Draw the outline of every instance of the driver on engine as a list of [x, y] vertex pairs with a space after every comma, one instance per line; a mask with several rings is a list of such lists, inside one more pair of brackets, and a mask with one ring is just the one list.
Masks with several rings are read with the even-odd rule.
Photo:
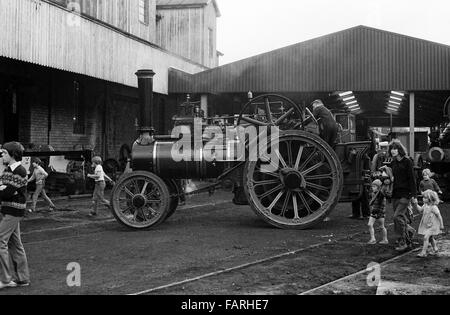
[[317, 100], [312, 103], [313, 115], [317, 119], [319, 126], [320, 133], [320, 137], [324, 140], [333, 148], [335, 147], [338, 134], [338, 125], [335, 119], [330, 110], [325, 107], [324, 103], [320, 100]]

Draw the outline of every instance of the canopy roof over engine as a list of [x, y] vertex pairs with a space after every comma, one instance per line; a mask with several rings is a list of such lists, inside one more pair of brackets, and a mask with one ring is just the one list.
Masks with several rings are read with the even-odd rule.
[[331, 108], [351, 110], [368, 118], [392, 114], [407, 121], [410, 114], [410, 94], [414, 92], [415, 121], [417, 126], [431, 126], [442, 121], [444, 104], [450, 95], [450, 46], [363, 26], [349, 29], [276, 50], [192, 75], [174, 69], [169, 72], [169, 93], [227, 94], [244, 93], [277, 93], [294, 96], [307, 101], [317, 98], [323, 98], [327, 106]]

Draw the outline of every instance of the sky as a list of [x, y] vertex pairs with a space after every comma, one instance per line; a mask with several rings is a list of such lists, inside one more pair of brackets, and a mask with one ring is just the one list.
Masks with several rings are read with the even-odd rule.
[[220, 61], [221, 65], [324, 35], [360, 25], [364, 25], [380, 29], [450, 45], [450, 0], [323, 0], [216, 0], [222, 15], [218, 20], [218, 50], [224, 54]]

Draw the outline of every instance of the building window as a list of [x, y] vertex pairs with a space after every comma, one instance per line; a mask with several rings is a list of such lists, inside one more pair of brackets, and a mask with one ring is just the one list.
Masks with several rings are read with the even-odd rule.
[[85, 135], [85, 109], [83, 95], [81, 87], [79, 81], [73, 81], [73, 107], [74, 111], [73, 120], [73, 134]]
[[214, 47], [214, 32], [212, 28], [210, 28], [208, 29], [209, 43], [209, 56], [210, 58], [214, 58], [214, 52], [215, 54]]
[[147, 25], [149, 24], [149, 0], [139, 0], [139, 21]]

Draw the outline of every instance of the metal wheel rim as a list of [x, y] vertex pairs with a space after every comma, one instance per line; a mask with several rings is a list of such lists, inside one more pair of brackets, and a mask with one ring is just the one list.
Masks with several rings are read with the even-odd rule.
[[[342, 169], [335, 153], [323, 140], [316, 136], [300, 131], [294, 131], [280, 136], [280, 156], [288, 150], [288, 142], [290, 146], [290, 158], [281, 157], [277, 172], [268, 174], [260, 172], [259, 167], [262, 162], [248, 162], [246, 170], [246, 191], [253, 208], [257, 213], [276, 226], [298, 228], [309, 226], [323, 218], [332, 210], [338, 201], [342, 190], [343, 182]], [[298, 191], [288, 188], [282, 179], [281, 173], [288, 168], [301, 173], [306, 183], [305, 189]], [[328, 170], [325, 174], [319, 173], [325, 169]], [[283, 150], [284, 142], [287, 148]], [[293, 142], [298, 144], [293, 146]]]
[[[162, 186], [163, 182], [159, 183], [152, 177], [140, 174], [136, 174], [126, 178], [116, 185], [113, 195], [112, 206], [117, 219], [129, 227], [140, 229], [147, 228], [159, 223], [167, 216], [167, 211], [169, 203], [169, 195], [166, 187]], [[145, 204], [142, 206], [136, 206], [140, 202]]]
[[[291, 100], [281, 95], [273, 94], [265, 94], [267, 95], [262, 95], [252, 100], [245, 105], [241, 113], [240, 113], [237, 125], [241, 125], [243, 121], [244, 122], [257, 126], [275, 126], [281, 128], [279, 129], [293, 129], [293, 126], [289, 126], [285, 128], [283, 128], [283, 122], [290, 121], [290, 117], [296, 114], [301, 121], [301, 125], [303, 125], [303, 110], [300, 106], [296, 104]], [[244, 116], [245, 111], [254, 106], [258, 106], [257, 102], [261, 102], [261, 106], [265, 116], [266, 121], [263, 120], [256, 117], [248, 117]], [[285, 113], [276, 117], [273, 112], [271, 108], [271, 99], [280, 101], [284, 104], [289, 106]]]

